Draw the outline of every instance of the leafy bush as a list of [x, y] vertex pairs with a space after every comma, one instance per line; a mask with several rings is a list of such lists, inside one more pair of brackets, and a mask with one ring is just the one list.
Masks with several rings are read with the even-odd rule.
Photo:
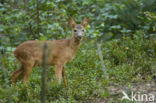
[[[37, 0], [37, 2], [32, 0], [23, 2], [24, 1], [10, 1], [6, 0], [4, 4], [0, 3], [0, 32], [1, 36], [0, 43], [2, 45], [6, 45], [5, 43], [12, 45], [17, 45], [23, 41], [33, 39], [58, 39], [62, 38], [69, 37], [71, 32], [68, 27], [68, 20], [69, 16], [74, 17], [79, 24], [81, 19], [87, 16], [90, 18], [90, 27], [87, 34], [88, 37], [92, 38], [96, 38], [105, 40], [109, 40], [113, 38], [121, 37], [124, 34], [128, 35], [132, 35], [138, 30], [143, 30], [147, 35], [155, 33], [156, 23], [155, 24], [156, 17], [155, 19], [156, 11], [155, 13], [156, 6], [155, 8], [156, 0], [149, 0], [147, 3], [147, 0], [123, 0], [119, 1], [113, 0], [114, 1], [107, 0], [103, 1], [91, 0], [78, 0], [80, 1], [71, 0], [70, 2], [67, 0], [58, 0], [54, 1], [44, 0]], [[93, 34], [89, 36], [88, 34]]]

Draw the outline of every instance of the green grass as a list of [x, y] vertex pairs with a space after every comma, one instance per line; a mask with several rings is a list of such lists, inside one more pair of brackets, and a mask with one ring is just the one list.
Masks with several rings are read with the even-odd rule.
[[[108, 81], [105, 77], [101, 64], [97, 50], [96, 43], [94, 40], [89, 41], [85, 40], [82, 44], [80, 49], [77, 53], [72, 62], [68, 63], [65, 68], [66, 70], [68, 85], [68, 90], [62, 85], [57, 85], [55, 81], [54, 68], [49, 66], [47, 76], [47, 83], [46, 87], [47, 91], [46, 90], [47, 103], [74, 103], [89, 102], [98, 100], [103, 101], [107, 101], [107, 103], [119, 103], [122, 96], [122, 92], [120, 95], [114, 96], [110, 93], [108, 88], [112, 85], [117, 85], [121, 86], [129, 85], [133, 82], [149, 81], [153, 80], [156, 76], [156, 71], [154, 61], [155, 61], [156, 37], [154, 36], [146, 38], [142, 35], [141, 31], [137, 33], [135, 33], [133, 38], [128, 37], [124, 36], [120, 39], [115, 39], [110, 41], [104, 42], [100, 42], [102, 49], [104, 63], [107, 69], [108, 77], [109, 75]], [[32, 72], [29, 79], [29, 80], [26, 86], [19, 81], [16, 85], [12, 85], [10, 80], [11, 74], [14, 70], [18, 68], [18, 63], [13, 55], [12, 51], [3, 54], [0, 70], [0, 103], [8, 103], [9, 99], [13, 103], [39, 103], [40, 101], [41, 81], [41, 77], [42, 67], [35, 67]], [[124, 101], [121, 103], [130, 103], [132, 102]]]

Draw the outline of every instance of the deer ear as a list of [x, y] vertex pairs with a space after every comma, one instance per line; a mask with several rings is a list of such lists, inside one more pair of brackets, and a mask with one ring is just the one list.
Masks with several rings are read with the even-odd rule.
[[81, 24], [84, 28], [85, 27], [89, 24], [89, 17], [88, 17], [86, 18], [85, 18]]
[[73, 18], [71, 16], [69, 19], [69, 23], [72, 28], [75, 28], [76, 24]]

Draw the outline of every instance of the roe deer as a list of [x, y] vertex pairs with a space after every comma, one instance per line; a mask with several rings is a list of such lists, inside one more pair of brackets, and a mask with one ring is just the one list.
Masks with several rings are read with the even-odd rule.
[[[43, 42], [47, 45], [48, 54], [47, 61], [48, 65], [54, 65], [55, 67], [55, 71], [56, 79], [60, 84], [63, 76], [64, 84], [66, 88], [67, 86], [66, 77], [65, 73], [65, 69], [64, 67], [67, 62], [72, 60], [74, 55], [78, 49], [84, 35], [84, 30], [86, 26], [87, 26], [89, 22], [89, 18], [85, 18], [82, 22], [81, 24], [76, 24], [74, 20], [71, 18], [69, 18], [69, 23], [72, 28], [72, 35], [70, 39], [67, 39], [50, 41], [48, 40]], [[16, 70], [16, 71], [12, 73], [12, 82], [15, 83], [20, 76], [23, 76], [22, 81], [24, 83], [27, 81], [31, 71], [32, 71], [32, 67], [33, 67], [36, 65], [41, 65], [42, 63], [43, 47], [40, 45], [44, 43], [37, 40], [30, 40], [32, 41], [27, 41], [18, 46], [14, 52], [15, 57], [18, 59], [21, 64], [20, 68]]]

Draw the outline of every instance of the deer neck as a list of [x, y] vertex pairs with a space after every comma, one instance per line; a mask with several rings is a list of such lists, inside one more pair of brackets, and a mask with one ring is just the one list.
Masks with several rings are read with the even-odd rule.
[[72, 36], [69, 41], [71, 42], [69, 44], [71, 49], [73, 49], [74, 53], [77, 51], [80, 46], [81, 42], [82, 39], [79, 39], [74, 36], [74, 34], [72, 34]]

